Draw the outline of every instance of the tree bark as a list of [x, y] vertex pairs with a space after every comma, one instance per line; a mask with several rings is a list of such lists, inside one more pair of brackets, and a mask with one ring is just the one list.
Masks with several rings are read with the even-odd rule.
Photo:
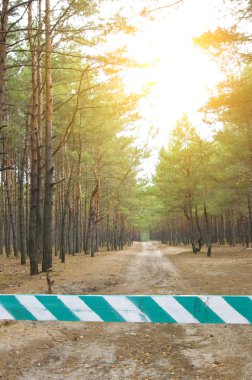
[[206, 236], [207, 252], [207, 256], [210, 257], [211, 255], [212, 245], [210, 228], [209, 224], [209, 220], [207, 210], [206, 204], [204, 201], [204, 216], [205, 222]]
[[2, 129], [3, 125], [4, 118], [5, 104], [5, 70], [6, 66], [7, 48], [7, 42], [8, 22], [8, 18], [9, 0], [2, 0], [1, 19], [0, 41], [0, 130]]
[[203, 244], [202, 241], [202, 233], [200, 224], [198, 214], [198, 209], [196, 205], [195, 210], [195, 216], [196, 224], [198, 232], [198, 247], [196, 248], [196, 252], [200, 252]]
[[21, 262], [21, 266], [26, 264], [26, 240], [25, 235], [26, 237], [25, 230], [25, 226], [24, 205], [24, 170], [25, 166], [26, 150], [26, 143], [27, 135], [25, 138], [25, 145], [22, 158], [21, 159], [19, 178], [19, 221], [20, 241]]
[[52, 115], [53, 111], [52, 104], [52, 84], [51, 61], [51, 19], [50, 0], [46, 0], [45, 19], [46, 50], [45, 69], [46, 91], [46, 115], [45, 138], [45, 181], [44, 204], [43, 227], [43, 248], [42, 271], [46, 271], [52, 267], [52, 213], [53, 191], [53, 186], [52, 181], [53, 175], [52, 152]]
[[30, 274], [35, 275], [39, 273], [38, 267], [37, 244], [36, 238], [37, 208], [37, 144], [38, 122], [38, 94], [37, 75], [36, 70], [37, 66], [36, 57], [34, 38], [32, 34], [32, 6], [33, 2], [30, 0], [28, 8], [28, 37], [30, 49], [32, 66], [32, 116], [30, 132], [31, 138], [31, 171], [30, 178], [31, 176], [30, 185], [30, 207], [29, 230], [29, 242], [28, 249], [30, 261]]
[[38, 262], [41, 263], [42, 259], [43, 247], [43, 229], [42, 196], [42, 124], [41, 126], [42, 120], [43, 106], [42, 85], [41, 62], [41, 39], [42, 27], [41, 4], [41, 0], [38, 0], [38, 13], [37, 52], [37, 65], [36, 69], [37, 81], [37, 89], [38, 105], [37, 109], [38, 113], [37, 122], [37, 194], [36, 217], [36, 230], [35, 234], [36, 238], [36, 254], [38, 258]]
[[98, 210], [100, 193], [100, 181], [98, 175], [98, 169], [97, 165], [95, 165], [93, 171], [93, 172], [95, 179], [95, 187], [91, 194], [90, 203], [89, 219], [87, 232], [86, 245], [86, 249], [85, 253], [87, 254], [91, 254], [91, 257], [94, 257], [96, 241], [96, 219]]
[[62, 199], [63, 204], [62, 217], [61, 222], [60, 241], [60, 254], [61, 262], [64, 263], [65, 263], [65, 255], [66, 251], [65, 242], [66, 242], [65, 235], [66, 219], [67, 215], [67, 211], [69, 202], [70, 188], [71, 178], [72, 172], [71, 170], [68, 174], [67, 188], [66, 193], [64, 197], [64, 199]]
[[1, 209], [0, 216], [0, 255], [3, 255], [3, 243], [4, 233], [3, 235], [4, 229], [4, 210], [3, 193], [3, 184], [1, 179], [0, 184], [0, 211]]
[[13, 199], [11, 186], [10, 175], [8, 167], [9, 166], [8, 161], [6, 157], [6, 140], [4, 140], [3, 145], [3, 158], [4, 156], [3, 163], [3, 168], [5, 171], [3, 178], [4, 178], [5, 186], [6, 190], [8, 207], [9, 213], [9, 218], [12, 232], [13, 246], [14, 256], [18, 256], [17, 238], [16, 227], [15, 219], [13, 211]]

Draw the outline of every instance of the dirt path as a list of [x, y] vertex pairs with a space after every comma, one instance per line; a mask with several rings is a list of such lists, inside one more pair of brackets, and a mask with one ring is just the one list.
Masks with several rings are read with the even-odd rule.
[[129, 263], [127, 270], [122, 278], [120, 283], [115, 286], [108, 289], [104, 289], [104, 291], [117, 294], [159, 294], [166, 293], [164, 294], [172, 293], [172, 285], [178, 276], [178, 272], [175, 266], [171, 262], [168, 257], [168, 255], [180, 253], [184, 251], [183, 249], [176, 247], [169, 248], [169, 254], [157, 248], [157, 244], [149, 242], [145, 243], [139, 244], [139, 248], [134, 257]]
[[[0, 378], [6, 380], [27, 379], [38, 380], [51, 379], [90, 380], [94, 379], [113, 380], [123, 379], [144, 380], [179, 380], [209, 379], [216, 380], [252, 380], [252, 330], [250, 326], [212, 326], [145, 324], [116, 324], [68, 323], [12, 322], [0, 324]], [[184, 253], [176, 255], [186, 250], [176, 247], [168, 247], [155, 243], [136, 243], [133, 247], [122, 252], [101, 253], [94, 260], [80, 255], [74, 258], [69, 258], [69, 262], [64, 270], [57, 263], [55, 274], [56, 283], [54, 293], [147, 294], [189, 294], [198, 293], [211, 292], [211, 281], [216, 271], [220, 266], [219, 258], [211, 258], [210, 267], [205, 257], [195, 257]], [[242, 282], [238, 282], [237, 265], [244, 275], [251, 270], [251, 256], [245, 255], [242, 262], [226, 257], [226, 265], [221, 267], [224, 293], [232, 293], [232, 288], [225, 289], [223, 283], [231, 276], [237, 286], [233, 292], [240, 292], [239, 286], [244, 289]], [[11, 288], [6, 278], [4, 292], [29, 292], [34, 293], [45, 291], [45, 279], [41, 276], [28, 281], [25, 272], [23, 277], [18, 279], [18, 286], [11, 276]], [[203, 280], [198, 285], [199, 263]], [[246, 283], [251, 292], [251, 276], [250, 283]]]

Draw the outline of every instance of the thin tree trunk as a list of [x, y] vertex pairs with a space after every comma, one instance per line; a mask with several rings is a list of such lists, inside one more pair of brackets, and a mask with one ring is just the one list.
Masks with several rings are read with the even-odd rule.
[[6, 142], [4, 139], [3, 148], [3, 158], [4, 156], [3, 163], [3, 167], [5, 170], [4, 179], [7, 197], [8, 206], [9, 214], [9, 218], [12, 232], [13, 246], [14, 256], [18, 257], [17, 238], [16, 227], [13, 210], [13, 200], [12, 191], [10, 183], [10, 175], [8, 167], [8, 162], [6, 156]]
[[4, 204], [4, 213], [5, 215], [4, 220], [5, 218], [4, 228], [5, 246], [5, 248], [6, 256], [9, 257], [11, 253], [10, 248], [10, 231], [9, 224], [8, 209], [6, 196], [5, 195]]
[[60, 235], [60, 254], [61, 262], [64, 263], [65, 263], [65, 255], [66, 251], [65, 244], [65, 232], [66, 220], [67, 212], [69, 201], [70, 190], [71, 176], [72, 172], [71, 170], [68, 174], [67, 188], [65, 196], [63, 200], [62, 201], [64, 204], [62, 212], [61, 228]]
[[199, 220], [198, 213], [198, 209], [196, 205], [195, 212], [195, 216], [196, 224], [198, 232], [198, 248], [196, 248], [197, 252], [200, 252], [203, 244], [202, 241], [202, 233]]
[[26, 263], [26, 248], [25, 227], [24, 206], [24, 169], [25, 165], [26, 149], [26, 136], [25, 141], [25, 145], [22, 159], [21, 160], [21, 164], [19, 178], [19, 221], [20, 239], [20, 243], [21, 261], [21, 265], [25, 265]]
[[95, 187], [91, 195], [90, 202], [89, 219], [87, 233], [86, 251], [84, 252], [87, 254], [91, 254], [91, 257], [94, 257], [94, 255], [96, 247], [96, 233], [97, 225], [96, 221], [98, 210], [99, 205], [100, 189], [100, 181], [98, 175], [98, 168], [99, 164], [95, 164], [93, 169], [93, 173], [95, 178]]
[[6, 65], [7, 47], [7, 43], [8, 21], [8, 16], [9, 0], [2, 0], [2, 7], [0, 17], [1, 23], [0, 28], [1, 26], [0, 33], [0, 132], [2, 128], [3, 127], [5, 108], [5, 73]]
[[[2, 3], [0, 18], [1, 23], [0, 26], [0, 132], [4, 126], [5, 102], [5, 72], [6, 66], [7, 48], [7, 44], [8, 18], [9, 0], [3, 0]], [[6, 224], [7, 214], [5, 213], [4, 233], [5, 241], [5, 249], [7, 254], [6, 242], [7, 240], [6, 231], [7, 226]], [[4, 157], [3, 155], [2, 166], [4, 168]], [[6, 206], [3, 202], [2, 207]], [[4, 146], [4, 139], [3, 144]], [[3, 187], [2, 190], [3, 193]]]
[[36, 69], [37, 79], [37, 83], [38, 105], [37, 144], [37, 194], [36, 217], [36, 247], [37, 253], [38, 261], [40, 264], [42, 260], [43, 246], [43, 215], [42, 210], [43, 206], [42, 201], [42, 124], [43, 101], [42, 90], [42, 86], [41, 63], [41, 31], [42, 27], [41, 14], [41, 0], [38, 0], [38, 27], [37, 50], [37, 65]]
[[45, 182], [44, 205], [43, 230], [43, 250], [42, 271], [46, 271], [52, 267], [52, 213], [53, 191], [53, 186], [52, 181], [53, 175], [52, 152], [52, 111], [53, 113], [52, 104], [52, 85], [51, 62], [51, 20], [50, 0], [45, 0], [46, 8], [45, 12], [46, 56], [45, 64], [46, 70], [45, 74], [46, 82], [46, 116], [45, 139]]
[[25, 172], [26, 170], [26, 179], [25, 190], [26, 188], [25, 195], [25, 219], [26, 231], [25, 229], [26, 237], [26, 242], [27, 252], [27, 256], [29, 256], [29, 249], [28, 251], [29, 243], [29, 227], [28, 229], [29, 223], [29, 182], [27, 178], [28, 176], [28, 153], [27, 151], [26, 163], [25, 168], [26, 166]]
[[36, 238], [37, 208], [37, 142], [38, 120], [38, 93], [37, 76], [36, 69], [37, 65], [36, 60], [36, 53], [35, 49], [34, 38], [32, 34], [33, 27], [32, 20], [33, 17], [32, 12], [32, 6], [33, 2], [30, 0], [28, 10], [28, 38], [30, 47], [32, 66], [32, 112], [31, 129], [30, 133], [31, 137], [31, 159], [30, 202], [29, 234], [29, 242], [28, 249], [30, 261], [30, 274], [35, 275], [39, 273], [38, 267], [37, 244]]
[[210, 257], [211, 255], [212, 246], [210, 228], [209, 224], [209, 220], [206, 205], [205, 201], [204, 203], [204, 217], [205, 221], [206, 235], [207, 253], [207, 256]]
[[251, 243], [252, 241], [252, 209], [250, 196], [248, 194], [247, 199], [248, 210], [249, 224], [249, 239]]
[[0, 255], [3, 255], [3, 248], [4, 230], [4, 210], [3, 193], [3, 187], [2, 180], [1, 178], [0, 187]]

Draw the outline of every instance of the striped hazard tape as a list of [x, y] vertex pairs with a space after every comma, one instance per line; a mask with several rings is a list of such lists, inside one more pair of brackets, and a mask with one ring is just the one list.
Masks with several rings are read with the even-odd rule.
[[233, 324], [252, 324], [252, 296], [229, 296], [189, 295], [181, 296], [159, 295], [146, 296], [144, 295], [23, 295], [19, 295], [0, 295], [0, 320], [26, 320], [49, 321], [75, 321], [98, 322], [143, 322], [166, 323], [209, 323], [218, 324], [222, 323]]

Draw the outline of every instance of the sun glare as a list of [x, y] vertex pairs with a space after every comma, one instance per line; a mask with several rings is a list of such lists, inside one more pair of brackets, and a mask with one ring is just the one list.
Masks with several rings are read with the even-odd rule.
[[[203, 0], [185, 0], [183, 5], [173, 11], [156, 15], [154, 20], [143, 20], [137, 25], [139, 29], [135, 36], [119, 39], [119, 43], [128, 46], [129, 53], [138, 63], [149, 63], [149, 67], [136, 69], [129, 69], [123, 73], [124, 83], [129, 92], [139, 91], [143, 85], [149, 82], [154, 84], [150, 95], [141, 102], [140, 111], [145, 119], [158, 129], [157, 137], [152, 141], [153, 146], [158, 147], [167, 142], [169, 133], [183, 113], [187, 113], [189, 117], [196, 125], [202, 136], [206, 137], [210, 135], [209, 127], [203, 124], [201, 114], [197, 111], [207, 100], [211, 91], [221, 79], [222, 75], [216, 65], [209, 57], [193, 44], [193, 37], [199, 35], [209, 29], [213, 29], [217, 26], [216, 22], [218, 13], [216, 7], [219, 3], [215, 0], [211, 2]], [[148, 139], [148, 130], [143, 127], [140, 132], [140, 139]]]

